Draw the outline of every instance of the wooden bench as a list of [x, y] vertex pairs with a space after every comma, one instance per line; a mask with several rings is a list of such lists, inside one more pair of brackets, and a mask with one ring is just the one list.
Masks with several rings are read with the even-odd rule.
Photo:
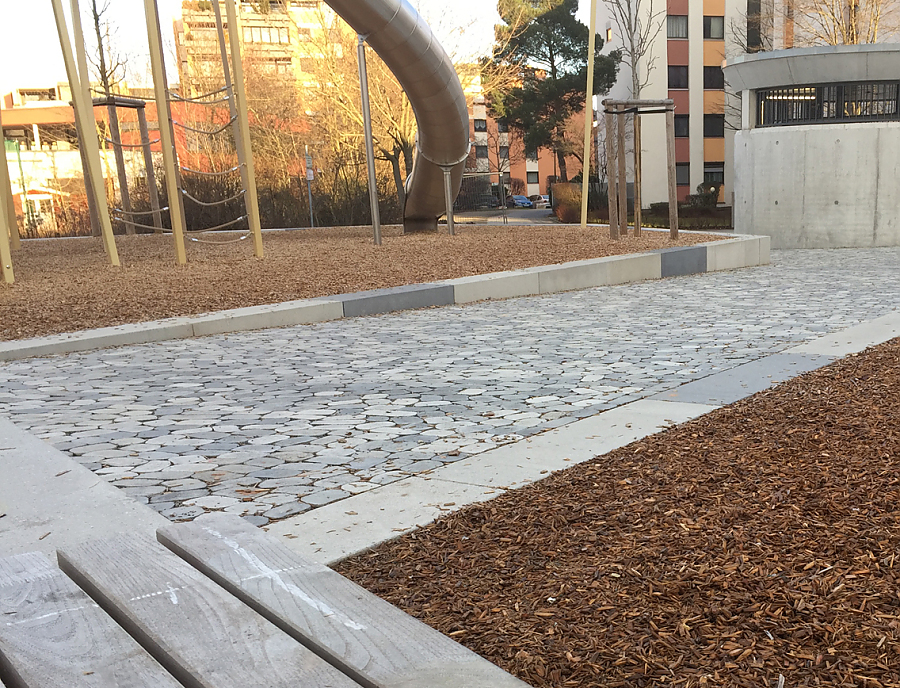
[[158, 542], [147, 536], [118, 537], [58, 551], [59, 569], [43, 555], [35, 553], [0, 559], [0, 679], [7, 688], [179, 688], [528, 688], [523, 682], [324, 566], [308, 561], [240, 518], [210, 513], [190, 523], [170, 525], [157, 530]]

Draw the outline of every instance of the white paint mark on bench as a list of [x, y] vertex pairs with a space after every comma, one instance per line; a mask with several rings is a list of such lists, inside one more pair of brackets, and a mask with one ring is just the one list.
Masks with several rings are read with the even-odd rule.
[[178, 605], [178, 599], [176, 594], [179, 590], [183, 590], [184, 586], [173, 587], [168, 581], [166, 584], [166, 589], [163, 590], [129, 598], [129, 601], [133, 602], [165, 595], [168, 595], [173, 605]]
[[[10, 627], [23, 624], [32, 623], [57, 616], [79, 611], [80, 611], [88, 607], [84, 605], [82, 606], [54, 611], [49, 613], [29, 618], [22, 620], [6, 622], [5, 626]], [[97, 608], [99, 605], [94, 604], [89, 606]]]
[[345, 627], [359, 631], [366, 630], [366, 626], [357, 622], [343, 614], [336, 611], [324, 602], [313, 598], [293, 583], [283, 580], [278, 571], [269, 567], [255, 555], [243, 548], [240, 544], [208, 526], [203, 526], [204, 531], [220, 540], [249, 564], [260, 572], [260, 577], [268, 578], [279, 587], [318, 611], [326, 617], [336, 617]]

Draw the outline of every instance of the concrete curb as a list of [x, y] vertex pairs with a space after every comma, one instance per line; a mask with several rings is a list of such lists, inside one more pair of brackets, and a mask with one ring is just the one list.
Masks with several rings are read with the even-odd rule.
[[420, 284], [235, 309], [199, 315], [111, 327], [23, 340], [0, 342], [0, 362], [96, 349], [320, 322], [349, 317], [380, 314], [405, 310], [566, 291], [769, 264], [770, 239], [764, 236], [737, 235], [723, 240], [686, 247], [609, 257], [474, 276], [426, 284]]

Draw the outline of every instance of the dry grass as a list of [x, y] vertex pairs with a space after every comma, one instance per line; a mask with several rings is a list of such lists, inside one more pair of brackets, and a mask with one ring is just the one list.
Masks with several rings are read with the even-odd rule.
[[677, 242], [671, 242], [665, 233], [648, 232], [641, 238], [611, 242], [605, 230], [556, 225], [528, 226], [460, 226], [455, 238], [445, 234], [403, 236], [397, 226], [383, 229], [383, 247], [373, 246], [369, 227], [341, 228], [265, 233], [265, 260], [254, 259], [250, 240], [222, 245], [188, 242], [188, 266], [175, 266], [172, 238], [167, 236], [116, 237], [122, 268], [109, 267], [99, 239], [88, 238], [27, 241], [14, 258], [17, 282], [11, 287], [0, 284], [0, 339], [8, 340], [255, 305], [438, 280], [703, 242], [715, 238], [708, 235], [685, 235]]

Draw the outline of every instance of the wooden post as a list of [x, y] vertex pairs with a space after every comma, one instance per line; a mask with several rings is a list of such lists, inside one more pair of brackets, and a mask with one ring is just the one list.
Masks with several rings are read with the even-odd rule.
[[[102, 232], [94, 194], [90, 192], [88, 166], [84, 145], [79, 148], [82, 165], [83, 176], [85, 181], [86, 193], [91, 225], [91, 234], [95, 237], [102, 237]], [[70, 0], [73, 28], [74, 46], [84, 46], [85, 43], [78, 0]], [[86, 53], [84, 49], [76, 49], [76, 57], [79, 74], [89, 74], [87, 66]], [[86, 99], [90, 102], [91, 98], [88, 81], [82, 81], [82, 90]], [[76, 120], [76, 134], [79, 141], [83, 141], [85, 135], [82, 131], [77, 117]]]
[[19, 250], [21, 247], [21, 241], [14, 207], [5, 146], [5, 136], [3, 135], [2, 118], [0, 114], [0, 142], [3, 146], [2, 151], [2, 165], [0, 165], [0, 213], [4, 213], [7, 217], [7, 221], [10, 245], [12, 250]]
[[174, 139], [174, 133], [168, 99], [166, 75], [158, 13], [155, 0], [144, 0], [152, 72], [161, 144], [163, 156], [170, 218], [175, 246], [177, 264], [183, 265], [187, 262], [184, 238], [185, 221], [177, 163]]
[[670, 239], [677, 240], [679, 235], [678, 226], [677, 189], [676, 182], [674, 122], [674, 106], [667, 106], [665, 115], [666, 119], [667, 174], [668, 178], [669, 211], [670, 233]]
[[124, 221], [127, 235], [132, 235], [136, 233], [134, 222], [125, 166], [124, 152], [121, 143], [121, 134], [116, 106], [112, 97], [107, 95], [107, 111], [110, 125], [109, 129], [116, 163], [122, 209], [124, 213]]
[[2, 165], [0, 165], [0, 268], [2, 272], [4, 281], [9, 284], [14, 283], [14, 276], [10, 244], [10, 238], [14, 236], [18, 238], [18, 228], [14, 211], [10, 215], [9, 211], [12, 207], [12, 198], [8, 170], [5, 146], [5, 140], [2, 134], [2, 123], [0, 123], [0, 142], [4, 142], [3, 146]]
[[[85, 158], [87, 162], [91, 193], [93, 193], [105, 249], [111, 264], [116, 267], [120, 264], [105, 197], [98, 141], [95, 134], [96, 128], [91, 100], [85, 98], [87, 72], [80, 76], [69, 35], [61, 0], [51, 0], [68, 79], [73, 99], [76, 119], [80, 122], [83, 138], [80, 143], [85, 149]], [[77, 0], [73, 0], [73, 9], [77, 9]]]
[[608, 110], [611, 106], [603, 105], [607, 111], [604, 116], [605, 120], [607, 161], [607, 189], [609, 213], [609, 228], [611, 240], [619, 240], [619, 228], [616, 196], [617, 190], [617, 183], [616, 146], [613, 138], [615, 121], [615, 115]]
[[158, 192], [156, 184], [155, 173], [152, 156], [152, 144], [150, 143], [149, 132], [146, 118], [145, 107], [138, 107], [137, 111], [142, 147], [150, 205], [153, 213], [153, 223], [156, 228], [156, 233], [162, 233], [162, 225]]
[[590, 1], [589, 36], [585, 112], [582, 176], [581, 223], [582, 228], [586, 230], [587, 224], [591, 139], [591, 135], [593, 128], [593, 93], [596, 14], [597, 0]]
[[627, 185], [625, 139], [625, 106], [620, 104], [617, 108], [617, 145], [618, 183], [619, 225], [619, 236], [626, 239], [628, 235], [627, 212]]
[[242, 65], [240, 31], [234, 0], [226, 0], [226, 13], [230, 43], [233, 74], [233, 92], [241, 134], [238, 150], [239, 159], [243, 158], [242, 162], [245, 172], [245, 199], [249, 226], [253, 236], [255, 257], [264, 258], [254, 166], [250, 138], [247, 103], [244, 86], [244, 75]]
[[641, 120], [640, 111], [634, 113], [633, 118], [634, 160], [634, 237], [641, 237], [641, 132]]

